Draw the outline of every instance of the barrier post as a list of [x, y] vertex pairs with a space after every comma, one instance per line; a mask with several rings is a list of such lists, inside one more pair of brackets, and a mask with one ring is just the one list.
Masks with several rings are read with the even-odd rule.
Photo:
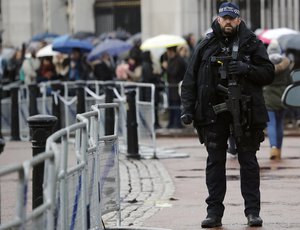
[[[114, 133], [114, 109], [112, 108], [106, 108], [105, 111], [105, 135], [113, 135]], [[105, 90], [105, 103], [111, 103], [113, 102], [114, 94], [113, 89], [109, 86], [107, 86]]]
[[[53, 133], [53, 129], [56, 122], [57, 122], [57, 118], [53, 116], [49, 115], [36, 115], [28, 118], [27, 120], [31, 133], [30, 139], [32, 144], [32, 155], [33, 157], [41, 153], [45, 152], [46, 142], [47, 138]], [[43, 190], [44, 168], [44, 163], [36, 165], [33, 169], [32, 178], [32, 209], [34, 209], [43, 203]]]
[[136, 97], [136, 91], [131, 89], [126, 92], [127, 104], [127, 152], [128, 156], [126, 157], [139, 159], [140, 158], [139, 151], [138, 142], [137, 127], [136, 106], [135, 95]]
[[[5, 142], [3, 138], [0, 138], [0, 154], [3, 152], [5, 144]], [[1, 209], [1, 205], [0, 207]]]
[[56, 123], [54, 127], [54, 131], [57, 131], [61, 129], [62, 127], [61, 120], [61, 102], [59, 98], [59, 94], [60, 96], [63, 89], [62, 85], [59, 83], [54, 83], [56, 84], [52, 84], [52, 89], [53, 93], [52, 98], [52, 115], [58, 118]]
[[77, 114], [84, 113], [85, 111], [85, 91], [84, 86], [85, 88], [85, 82], [83, 81], [78, 81], [76, 82], [77, 88], [76, 87], [77, 103]]
[[0, 81], [0, 138], [2, 138], [2, 90], [3, 92], [2, 88], [2, 84]]
[[20, 140], [20, 135], [19, 118], [19, 103], [18, 99], [19, 99], [18, 95], [19, 91], [19, 86], [13, 86], [11, 89], [11, 140], [18, 141]]
[[[0, 155], [3, 152], [5, 144], [5, 142], [2, 135], [2, 101], [1, 103], [2, 99], [2, 84], [0, 81]], [[1, 215], [0, 217], [0, 224], [1, 222]], [[0, 208], [1, 210], [1, 205]]]
[[37, 84], [35, 83], [31, 84], [28, 85], [29, 91], [29, 116], [32, 116], [38, 114], [37, 105], [38, 88]]

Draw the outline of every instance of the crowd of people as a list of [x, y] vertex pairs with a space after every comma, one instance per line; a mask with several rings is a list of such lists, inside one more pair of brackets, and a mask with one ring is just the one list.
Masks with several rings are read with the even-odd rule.
[[[131, 49], [119, 55], [112, 56], [107, 53], [103, 53], [100, 57], [92, 61], [88, 61], [87, 53], [78, 48], [74, 47], [71, 52], [67, 54], [58, 52], [49, 54], [49, 56], [38, 56], [38, 51], [50, 44], [44, 40], [33, 44], [30, 41], [26, 46], [25, 43], [21, 49], [5, 48], [0, 53], [1, 62], [0, 70], [1, 80], [2, 84], [7, 84], [12, 82], [19, 81], [23, 84], [37, 84], [41, 82], [56, 80], [66, 81], [87, 80], [112, 81], [127, 81], [147, 83], [152, 83], [156, 85], [155, 102], [155, 127], [158, 128], [162, 127], [159, 121], [158, 110], [159, 103], [162, 99], [161, 92], [164, 92], [167, 97], [169, 120], [166, 128], [183, 128], [180, 118], [180, 98], [178, 92], [178, 84], [182, 79], [196, 43], [195, 35], [191, 33], [185, 36], [187, 43], [184, 45], [169, 47], [155, 61], [151, 52], [140, 50], [141, 38], [133, 39], [133, 44]], [[149, 96], [145, 91], [143, 96], [145, 100], [149, 100]], [[8, 59], [7, 51], [11, 52]]]
[[[0, 55], [0, 74], [2, 79], [2, 83], [5, 84], [16, 81], [20, 81], [24, 84], [40, 83], [45, 81], [58, 80], [66, 81], [87, 80], [114, 81], [128, 81], [148, 83], [152, 83], [156, 85], [155, 105], [155, 127], [158, 128], [162, 127], [159, 121], [158, 110], [159, 104], [162, 100], [161, 91], [167, 94], [168, 115], [169, 113], [167, 128], [184, 128], [180, 116], [181, 100], [180, 100], [178, 84], [182, 81], [189, 62], [194, 52], [197, 41], [196, 36], [192, 33], [185, 35], [186, 44], [178, 46], [168, 47], [162, 55], [155, 60], [151, 52], [140, 50], [141, 40], [139, 37], [133, 41], [133, 46], [130, 51], [118, 56], [112, 56], [107, 53], [103, 53], [100, 57], [91, 62], [87, 61], [87, 54], [76, 48], [74, 48], [70, 54], [57, 53], [52, 56], [37, 57], [38, 50], [46, 46], [48, 43], [42, 40], [38, 45], [33, 46], [24, 44], [21, 49], [10, 49], [11, 53], [7, 59], [6, 55]], [[272, 140], [270, 158], [275, 159], [280, 158], [281, 149], [284, 127], [292, 123], [299, 125], [300, 115], [299, 110], [295, 109], [287, 109], [283, 107], [280, 101], [280, 95], [283, 91], [290, 81], [281, 82], [276, 80], [270, 85], [265, 87], [264, 94], [267, 104], [268, 112], [271, 119], [267, 129], [268, 134]], [[295, 69], [299, 68], [299, 60], [297, 53], [293, 52], [285, 55], [279, 46], [275, 49], [272, 42], [268, 47], [270, 58], [276, 68], [276, 75], [283, 75], [288, 76]], [[147, 99], [148, 95], [143, 95], [144, 99]], [[234, 148], [230, 152], [235, 153]]]

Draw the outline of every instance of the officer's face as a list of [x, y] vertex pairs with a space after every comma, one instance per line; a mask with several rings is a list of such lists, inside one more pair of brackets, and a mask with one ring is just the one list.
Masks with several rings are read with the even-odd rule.
[[240, 24], [241, 20], [239, 17], [235, 18], [227, 15], [223, 17], [218, 17], [217, 19], [221, 29], [225, 36], [229, 36], [235, 33], [239, 24]]

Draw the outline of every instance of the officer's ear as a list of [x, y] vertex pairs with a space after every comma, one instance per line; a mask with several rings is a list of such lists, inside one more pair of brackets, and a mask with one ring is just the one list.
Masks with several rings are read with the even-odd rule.
[[240, 17], [238, 17], [237, 20], [238, 20], [237, 23], [239, 26], [241, 22], [242, 21]]

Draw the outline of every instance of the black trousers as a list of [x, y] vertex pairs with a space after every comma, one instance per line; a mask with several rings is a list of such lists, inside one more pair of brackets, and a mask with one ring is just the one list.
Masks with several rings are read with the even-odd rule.
[[[209, 195], [206, 200], [207, 206], [207, 215], [211, 217], [212, 216], [222, 217], [225, 209], [223, 202], [226, 191], [226, 166], [227, 144], [230, 133], [231, 114], [227, 113], [218, 114], [217, 122], [204, 127], [198, 128], [197, 129], [201, 143], [203, 140], [204, 142], [208, 153], [206, 169], [206, 184], [208, 189]], [[240, 167], [241, 192], [244, 199], [244, 203], [245, 207], [244, 212], [246, 216], [250, 214], [259, 215], [260, 209], [260, 182], [259, 167], [256, 156], [256, 152], [259, 148], [263, 133], [263, 129], [252, 129], [243, 137], [237, 143], [238, 159]]]

